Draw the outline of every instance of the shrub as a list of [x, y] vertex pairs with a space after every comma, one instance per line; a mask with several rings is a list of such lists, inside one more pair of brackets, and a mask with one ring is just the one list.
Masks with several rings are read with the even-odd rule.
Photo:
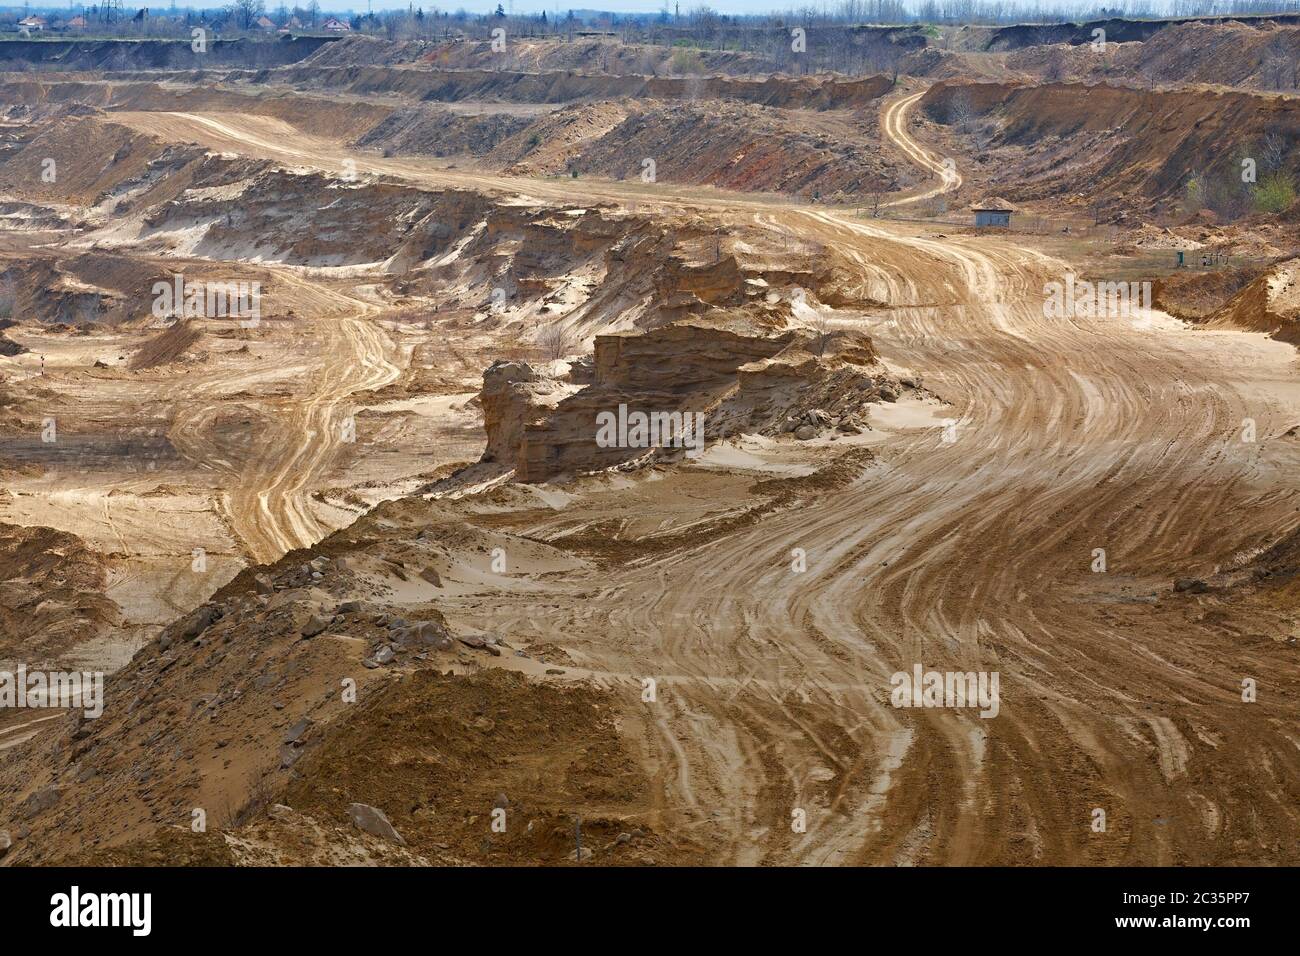
[[675, 49], [670, 62], [670, 68], [673, 73], [679, 75], [704, 73], [703, 63], [698, 52], [692, 49], [679, 48]]
[[1295, 202], [1296, 196], [1295, 182], [1290, 174], [1282, 171], [1268, 175], [1258, 183], [1254, 196], [1256, 208], [1263, 213], [1278, 213], [1286, 211]]

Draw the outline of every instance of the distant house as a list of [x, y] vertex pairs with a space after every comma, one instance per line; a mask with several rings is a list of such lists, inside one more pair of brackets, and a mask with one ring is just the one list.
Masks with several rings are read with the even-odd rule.
[[66, 27], [71, 30], [83, 30], [87, 28], [87, 23], [84, 17], [79, 15], [73, 18], [67, 22]]
[[303, 28], [303, 25], [300, 19], [296, 16], [291, 16], [285, 25], [285, 29], [298, 30]]
[[269, 18], [264, 15], [257, 18], [254, 22], [254, 26], [261, 30], [268, 31], [272, 31], [276, 29], [275, 24]]
[[324, 21], [322, 28], [327, 31], [340, 33], [345, 32], [351, 32], [350, 26], [346, 23], [336, 18], [330, 17]]
[[47, 20], [41, 16], [31, 15], [19, 21], [17, 25], [21, 29], [26, 29], [29, 31], [40, 31], [45, 29], [47, 25]]
[[975, 224], [977, 228], [1010, 228], [1012, 209], [996, 205], [990, 204], [986, 205], [973, 207], [975, 218]]
[[978, 209], [974, 210], [976, 226], [981, 228], [988, 227], [1010, 227], [1011, 211], [1002, 209]]

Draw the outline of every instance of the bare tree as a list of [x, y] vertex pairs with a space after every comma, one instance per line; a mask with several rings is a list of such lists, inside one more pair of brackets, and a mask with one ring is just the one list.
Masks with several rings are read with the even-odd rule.
[[1260, 164], [1265, 171], [1272, 172], [1281, 168], [1289, 153], [1289, 146], [1287, 138], [1284, 134], [1275, 131], [1267, 134], [1262, 141], [1259, 150]]
[[871, 202], [871, 218], [879, 218], [879, 213], [883, 192], [878, 186], [872, 188], [869, 194]]
[[1048, 52], [1044, 67], [1043, 78], [1049, 82], [1061, 82], [1065, 76], [1065, 55], [1059, 47], [1051, 47]]
[[968, 132], [974, 123], [974, 111], [970, 101], [969, 94], [962, 89], [953, 94], [949, 101], [947, 112], [948, 123], [960, 132]]
[[1285, 38], [1278, 37], [1266, 48], [1260, 67], [1261, 81], [1267, 87], [1280, 91], [1295, 84], [1295, 71], [1293, 67], [1294, 56], [1288, 48]]
[[967, 91], [961, 90], [954, 94], [949, 103], [947, 112], [949, 124], [960, 134], [969, 137], [976, 149], [982, 151], [987, 146], [990, 136], [987, 124], [980, 120]]
[[562, 325], [556, 323], [547, 327], [540, 332], [536, 340], [539, 347], [547, 359], [553, 361], [561, 359], [572, 353], [576, 345], [576, 340], [570, 331]]
[[827, 347], [836, 333], [827, 315], [819, 310], [810, 323], [817, 336], [811, 344], [817, 356], [821, 357], [825, 355]]
[[264, 14], [265, 10], [264, 0], [236, 0], [226, 9], [229, 16], [240, 29], [249, 29], [258, 18]]

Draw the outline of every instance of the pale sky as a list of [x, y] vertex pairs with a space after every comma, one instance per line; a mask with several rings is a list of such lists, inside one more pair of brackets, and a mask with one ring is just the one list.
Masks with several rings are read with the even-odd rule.
[[[558, 9], [562, 13], [570, 8], [625, 13], [657, 13], [664, 8], [663, 0], [583, 0], [557, 3], [544, 0], [515, 0], [513, 10], [517, 14], [537, 14], [545, 9], [551, 15]], [[835, 8], [836, 0], [681, 0], [681, 13], [706, 5], [718, 12], [729, 14], [759, 14], [803, 8], [809, 6]], [[429, 11], [435, 7], [444, 12], [463, 9], [472, 13], [488, 13], [495, 9], [498, 2], [510, 10], [509, 0], [438, 0], [434, 2], [413, 0], [415, 6]], [[366, 12], [366, 0], [319, 0], [322, 9], [333, 12], [349, 10], [358, 13]], [[403, 8], [408, 5], [401, 0], [372, 0], [374, 11]], [[1010, 6], [1038, 6], [1051, 10], [1056, 5], [1050, 0], [1035, 4], [1030, 0], [1011, 0]], [[1124, 7], [1124, 0], [1096, 1], [1095, 6]], [[1071, 8], [1095, 5], [1086, 0], [1065, 4]], [[266, 0], [267, 8], [273, 11], [279, 7], [281, 0]], [[1158, 9], [1163, 5], [1159, 0], [1147, 0], [1144, 6]], [[218, 0], [207, 3], [197, 0], [193, 5], [197, 7], [220, 5]], [[293, 8], [293, 0], [284, 0], [286, 7]], [[304, 8], [310, 0], [296, 0]], [[669, 10], [673, 9], [673, 0], [669, 0]], [[160, 0], [159, 9], [165, 8]], [[908, 6], [915, 6], [918, 0]]]
[[[663, 0], [584, 0], [556, 3], [552, 0], [515, 0], [512, 11], [517, 14], [537, 14], [544, 10], [553, 15], [558, 10], [561, 14], [569, 8], [625, 13], [659, 13], [664, 7]], [[837, 6], [836, 0], [681, 0], [682, 13], [703, 5], [724, 14], [758, 14], [789, 11], [810, 6], [820, 8]], [[1099, 7], [1122, 8], [1136, 4], [1169, 15], [1171, 0], [1109, 0], [1066, 0], [1056, 3], [1051, 0], [1010, 0], [1010, 6], [1035, 7], [1046, 10], [1064, 6], [1072, 10], [1082, 7]], [[414, 0], [414, 6], [432, 10], [435, 6], [443, 11], [465, 10], [472, 13], [488, 13], [495, 9], [497, 0]], [[363, 14], [368, 8], [366, 0], [319, 0], [321, 9], [330, 12], [350, 11]], [[176, 3], [180, 8], [208, 9], [223, 5], [221, 0], [192, 0]], [[392, 9], [403, 9], [408, 5], [402, 0], [370, 0], [375, 12]], [[44, 3], [37, 0], [29, 5], [33, 9], [63, 10], [66, 6], [56, 0]], [[157, 0], [154, 10], [162, 11], [171, 8], [171, 0]], [[22, 10], [22, 3], [0, 2], [0, 9]], [[281, 6], [281, 0], [265, 0], [267, 9], [273, 12]], [[90, 5], [96, 0], [78, 0], [70, 6]], [[283, 0], [285, 7], [293, 8], [294, 0]], [[296, 0], [298, 5], [306, 7], [309, 0]], [[508, 0], [499, 0], [507, 9], [512, 8]], [[126, 6], [135, 7], [135, 0], [128, 0]], [[913, 0], [909, 7], [914, 7], [922, 0]], [[669, 0], [668, 9], [673, 9], [673, 0]]]
[[[597, 10], [620, 13], [659, 13], [663, 8], [661, 0], [607, 0], [575, 2], [548, 3], [543, 0], [515, 0], [513, 11], [517, 14], [538, 14], [544, 10], [551, 16], [558, 8], [562, 13], [570, 9]], [[699, 0], [682, 0], [682, 12], [705, 5], [721, 13], [758, 13], [780, 8], [781, 4], [740, 0], [716, 0], [707, 4]], [[436, 6], [442, 12], [452, 12], [463, 9], [472, 13], [487, 13], [493, 11], [499, 1], [508, 11], [510, 7], [508, 0], [441, 0], [435, 3], [412, 0], [417, 8], [423, 6], [426, 12]], [[364, 12], [367, 8], [364, 0], [319, 0], [322, 10], [337, 11], [350, 9], [355, 12]], [[404, 9], [408, 4], [391, 0], [375, 0], [373, 8], [376, 12], [388, 9]], [[280, 0], [271, 0], [267, 6], [273, 10], [278, 8]], [[286, 5], [291, 9], [295, 3], [285, 0]], [[304, 7], [310, 0], [297, 0]]]

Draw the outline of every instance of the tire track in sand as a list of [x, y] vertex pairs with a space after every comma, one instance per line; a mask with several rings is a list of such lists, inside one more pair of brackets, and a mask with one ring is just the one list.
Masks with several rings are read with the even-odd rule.
[[894, 100], [886, 106], [881, 115], [881, 127], [885, 137], [904, 153], [909, 160], [922, 169], [939, 176], [941, 182], [935, 187], [915, 195], [901, 197], [881, 204], [882, 208], [899, 206], [919, 202], [960, 188], [963, 180], [955, 165], [946, 163], [911, 137], [907, 127], [912, 107], [925, 95], [926, 89]]
[[386, 335], [368, 318], [380, 308], [374, 303], [324, 287], [290, 268], [265, 265], [296, 301], [310, 306], [296, 309], [315, 342], [320, 362], [297, 395], [270, 405], [263, 432], [249, 436], [250, 453], [242, 460], [230, 461], [210, 432], [227, 403], [201, 399], [205, 392], [226, 392], [228, 380], [220, 378], [190, 384], [190, 394], [200, 396], [200, 402], [186, 402], [175, 396], [179, 408], [169, 436], [189, 457], [207, 464], [221, 475], [226, 485], [219, 504], [220, 515], [243, 544], [252, 562], [272, 562], [290, 550], [312, 546], [329, 531], [314, 517], [309, 495], [330, 469], [344, 440], [343, 427], [347, 402], [353, 395], [382, 387], [399, 378], [402, 370], [387, 358], [393, 349]]

